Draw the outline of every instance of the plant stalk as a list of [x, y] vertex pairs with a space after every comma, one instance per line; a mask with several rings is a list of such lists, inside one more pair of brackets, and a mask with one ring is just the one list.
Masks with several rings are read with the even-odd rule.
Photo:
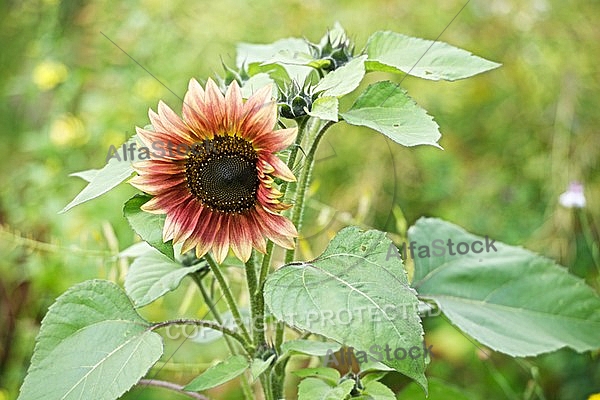
[[242, 319], [238, 308], [231, 291], [219, 267], [212, 257], [208, 253], [205, 257], [210, 268], [219, 283], [220, 286], [229, 308], [236, 324], [239, 328], [243, 336], [251, 344], [252, 340], [246, 327]]

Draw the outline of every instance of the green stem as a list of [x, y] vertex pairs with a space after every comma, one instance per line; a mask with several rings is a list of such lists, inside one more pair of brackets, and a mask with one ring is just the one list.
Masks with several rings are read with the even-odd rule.
[[254, 252], [253, 254], [247, 263], [245, 268], [249, 294], [250, 298], [251, 314], [251, 326], [253, 342], [255, 349], [258, 349], [261, 344], [265, 342], [264, 333], [264, 302], [262, 290], [259, 289], [259, 282], [257, 281], [256, 270], [256, 266], [254, 260]]
[[[275, 399], [273, 389], [271, 384], [271, 380], [270, 376], [269, 371], [266, 371], [261, 377], [261, 384], [262, 384], [265, 397], [265, 400], [273, 400]], [[278, 400], [281, 397], [277, 397]]]
[[[296, 139], [293, 147], [291, 148], [287, 163], [288, 168], [293, 171], [296, 159], [298, 152], [301, 147], [302, 142], [305, 136], [306, 128], [309, 118], [305, 116], [298, 121], [298, 131]], [[289, 182], [283, 182], [281, 186], [280, 185], [280, 190], [284, 199], [288, 188], [290, 184]]]
[[[304, 213], [306, 195], [314, 165], [314, 158], [320, 141], [324, 134], [335, 122], [329, 120], [325, 125], [321, 127], [317, 125], [319, 128], [315, 135], [309, 151], [307, 155], [304, 169], [299, 180], [295, 198], [295, 202], [291, 220], [300, 233], [302, 226], [302, 220]], [[294, 249], [290, 250], [287, 250], [285, 254], [285, 262], [286, 264], [294, 261], [295, 251]]]
[[252, 342], [251, 338], [242, 319], [238, 308], [234, 299], [231, 291], [219, 267], [212, 257], [208, 253], [205, 257], [210, 268], [217, 280], [220, 286], [226, 301], [231, 312], [235, 322], [241, 331], [243, 336], [248, 342]]
[[[256, 320], [260, 319], [264, 319], [264, 297], [263, 290], [267, 275], [270, 269], [274, 244], [272, 241], [267, 241], [266, 252], [262, 260], [259, 276], [258, 284], [255, 289], [256, 289], [255, 293], [253, 297], [257, 300], [256, 310], [257, 314]], [[287, 161], [287, 165], [290, 170], [293, 170], [297, 155], [302, 143], [304, 136], [305, 138], [306, 129], [309, 118], [307, 116], [298, 120], [298, 131], [294, 146], [290, 149], [290, 154]], [[289, 182], [285, 182], [281, 185], [280, 190], [284, 200], [289, 187]]]
[[[202, 282], [202, 278], [206, 275], [196, 272], [191, 274], [191, 276], [195, 282], [199, 289], [205, 302], [209, 308], [214, 318], [219, 324], [223, 325], [223, 321], [220, 314]], [[225, 336], [224, 338], [229, 349], [234, 353], [235, 349], [229, 338], [230, 337]]]
[[183, 319], [177, 319], [175, 320], [170, 320], [156, 323], [151, 326], [149, 330], [153, 330], [172, 325], [192, 325], [205, 327], [213, 329], [221, 332], [237, 340], [248, 354], [251, 355], [253, 350], [252, 346], [238, 333], [226, 327], [219, 323], [216, 323], [212, 321], [203, 320]]
[[201, 400], [210, 400], [203, 395], [199, 393], [194, 392], [186, 391], [183, 386], [171, 382], [154, 379], [142, 379], [136, 384], [143, 388], [148, 386], [152, 386], [166, 389], [174, 391], [187, 396], [194, 399]]
[[253, 296], [256, 291], [257, 286], [256, 273], [256, 266], [254, 256], [254, 250], [249, 259], [245, 264], [246, 274], [248, 287], [250, 296]]
[[[291, 221], [300, 233], [302, 225], [302, 220], [304, 212], [305, 199], [311, 176], [314, 163], [314, 158], [320, 141], [324, 134], [335, 122], [329, 120], [323, 127], [319, 124], [308, 125], [308, 120], [304, 120], [299, 133], [300, 140], [297, 140], [298, 145], [290, 155], [288, 162], [294, 162], [302, 138], [308, 130], [316, 129], [316, 132], [309, 132], [315, 135], [310, 148], [306, 157], [304, 169], [301, 174], [296, 188], [294, 206]], [[284, 378], [286, 361], [276, 365], [271, 375], [272, 391], [273, 396], [278, 399], [282, 397], [284, 386]], [[283, 340], [285, 323], [276, 325], [275, 342], [275, 347], [278, 354], [280, 353]], [[294, 261], [295, 249], [285, 251], [285, 263], [287, 264]], [[309, 133], [309, 140], [312, 135]], [[263, 262], [263, 268], [265, 267]]]
[[263, 286], [269, 271], [272, 257], [273, 245], [272, 241], [267, 241], [266, 253], [263, 258], [259, 277], [259, 281], [258, 285], [256, 289], [262, 291]]
[[600, 276], [600, 265], [599, 254], [600, 252], [597, 244], [594, 239], [594, 234], [592, 230], [586, 215], [583, 209], [576, 209], [582, 228], [584, 237], [590, 251], [591, 256], [594, 263], [599, 276]]
[[[216, 308], [214, 303], [202, 283], [203, 274], [193, 273], [192, 277], [196, 283], [202, 295], [205, 302], [211, 311], [216, 321], [221, 325], [223, 325], [222, 319], [219, 312]], [[246, 376], [242, 375], [241, 379], [242, 389], [245, 399], [253, 399], [254, 397], [250, 385]], [[225, 341], [227, 346], [233, 355], [238, 353], [238, 352], [228, 336], [224, 336]], [[252, 348], [252, 353], [254, 350]]]

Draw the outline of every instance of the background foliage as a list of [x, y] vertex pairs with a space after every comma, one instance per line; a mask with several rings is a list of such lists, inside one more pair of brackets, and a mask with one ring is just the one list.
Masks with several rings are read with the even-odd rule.
[[[460, 1], [278, 1], [162, 2], [154, 0], [115, 3], [75, 1], [3, 1], [0, 16], [0, 94], [0, 168], [0, 328], [0, 400], [15, 398], [28, 364], [41, 319], [55, 298], [73, 284], [92, 278], [107, 278], [122, 284], [128, 264], [116, 254], [136, 240], [120, 211], [123, 200], [136, 192], [126, 185], [98, 200], [61, 215], [56, 214], [84, 185], [84, 181], [66, 177], [71, 172], [103, 166], [109, 146], [119, 144], [148, 122], [146, 111], [161, 99], [178, 110], [190, 76], [201, 79], [222, 72], [221, 61], [233, 66], [237, 41], [268, 43], [285, 36], [304, 36], [315, 42], [338, 19], [361, 49], [370, 33], [385, 29], [434, 40], [464, 3]], [[599, 290], [598, 265], [591, 250], [598, 242], [600, 178], [598, 161], [600, 113], [598, 58], [600, 54], [600, 31], [594, 17], [600, 14], [600, 3], [577, 0], [568, 3], [556, 0], [472, 0], [440, 39], [503, 65], [500, 69], [464, 81], [435, 83], [408, 78], [401, 83], [441, 126], [443, 151], [429, 146], [407, 148], [388, 144], [385, 138], [369, 130], [338, 123], [327, 133], [319, 155], [309, 210], [315, 222], [304, 229], [310, 240], [301, 245], [306, 259], [320, 253], [333, 233], [351, 222], [403, 235], [405, 228], [423, 215], [441, 217], [476, 233], [523, 246], [553, 258]], [[560, 351], [533, 359], [513, 359], [494, 353], [488, 356], [443, 321], [424, 324], [428, 342], [434, 345], [434, 357], [426, 374], [467, 389], [472, 398], [584, 398], [600, 390], [600, 363], [597, 355]], [[224, 355], [224, 343], [207, 346], [188, 342], [168, 361], [161, 373], [188, 382], [187, 373], [200, 373], [213, 358]], [[168, 319], [168, 310], [192, 317], [203, 316], [206, 307], [187, 295], [189, 281], [141, 313], [150, 320]], [[556, 200], [572, 179], [584, 183], [588, 206], [580, 211], [562, 208]], [[135, 390], [125, 397], [160, 398], [179, 398], [156, 389]], [[226, 385], [213, 391], [214, 397], [236, 396], [236, 385]], [[165, 354], [171, 355], [181, 341], [167, 341]], [[132, 56], [143, 68], [121, 51], [116, 44]], [[398, 82], [399, 76], [383, 76]]]

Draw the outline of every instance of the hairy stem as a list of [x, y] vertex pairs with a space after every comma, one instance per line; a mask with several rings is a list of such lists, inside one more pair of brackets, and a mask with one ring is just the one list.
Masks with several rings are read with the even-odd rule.
[[187, 396], [194, 399], [201, 400], [209, 400], [209, 398], [199, 393], [184, 390], [182, 386], [171, 382], [153, 379], [141, 379], [136, 385], [143, 387], [151, 386], [163, 388], [177, 392]]
[[[302, 133], [299, 132], [298, 136], [303, 136], [308, 132], [309, 136], [309, 140], [314, 137], [310, 145], [310, 149], [306, 157], [305, 165], [296, 187], [295, 196], [295, 202], [292, 215], [292, 222], [300, 233], [302, 225], [302, 220], [304, 213], [305, 199], [311, 176], [314, 163], [314, 158], [320, 141], [324, 134], [335, 122], [329, 121], [324, 125], [316, 124], [310, 125], [304, 120], [302, 127]], [[271, 376], [271, 389], [274, 398], [279, 399], [283, 396], [285, 368], [287, 360], [276, 365]], [[275, 347], [278, 354], [280, 353], [283, 340], [285, 324], [281, 323], [276, 325], [275, 340]], [[285, 251], [285, 263], [287, 264], [294, 261], [295, 249]], [[297, 147], [292, 162], [297, 154]], [[316, 131], [312, 132], [313, 128]]]
[[247, 263], [245, 269], [250, 299], [251, 315], [251, 327], [254, 349], [258, 349], [261, 344], [265, 342], [264, 333], [264, 302], [262, 290], [258, 289], [259, 282], [257, 280], [256, 269], [253, 254]]
[[[324, 134], [334, 123], [333, 121], [329, 121], [323, 126], [316, 125], [318, 130], [314, 135], [314, 139], [307, 155], [305, 165], [299, 180], [295, 198], [295, 202], [292, 217], [292, 222], [296, 227], [299, 232], [302, 227], [302, 220], [304, 213], [306, 195], [314, 165], [314, 158], [320, 141]], [[287, 250], [285, 256], [285, 264], [294, 261], [295, 250]]]
[[220, 286], [226, 301], [236, 324], [239, 328], [243, 336], [248, 343], [252, 341], [247, 329], [243, 322], [238, 308], [231, 291], [218, 265], [210, 255], [206, 255], [205, 257], [211, 270], [216, 278]]
[[192, 325], [205, 327], [222, 332], [222, 333], [231, 337], [237, 340], [243, 347], [246, 352], [250, 355], [252, 354], [252, 348], [242, 335], [230, 329], [212, 321], [203, 320], [183, 319], [176, 319], [161, 322], [153, 324], [149, 329], [153, 330], [173, 325]]
[[[194, 273], [192, 277], [196, 283], [202, 295], [205, 302], [211, 311], [216, 321], [221, 325], [223, 325], [223, 321], [218, 310], [216, 309], [215, 305], [207, 291], [202, 282], [202, 277], [200, 274]], [[250, 400], [254, 398], [251, 388], [245, 375], [241, 375], [241, 380], [242, 388], [245, 398]], [[223, 337], [228, 347], [232, 354], [237, 354], [238, 352], [236, 348], [232, 342], [229, 336], [224, 335]], [[245, 349], [247, 353], [248, 351]]]

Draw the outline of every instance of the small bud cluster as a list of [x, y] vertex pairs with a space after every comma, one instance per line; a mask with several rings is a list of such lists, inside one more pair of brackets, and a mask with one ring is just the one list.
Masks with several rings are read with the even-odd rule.
[[307, 110], [310, 111], [313, 103], [317, 98], [317, 94], [312, 92], [312, 89], [310, 85], [305, 85], [302, 87], [296, 82], [292, 80], [292, 83], [285, 88], [280, 90], [281, 92], [279, 104], [281, 108], [280, 111], [281, 116], [285, 118], [293, 119], [301, 117], [307, 114]]
[[347, 37], [344, 33], [332, 37], [331, 33], [328, 33], [326, 37], [324, 37], [320, 44], [309, 43], [313, 57], [316, 59], [329, 61], [322, 68], [325, 72], [330, 72], [342, 66], [353, 59], [354, 49], [354, 45]]
[[225, 72], [224, 77], [217, 76], [218, 83], [222, 92], [225, 93], [227, 88], [235, 80], [241, 88], [244, 84], [244, 83], [250, 79], [250, 77], [246, 69], [245, 65], [241, 66], [239, 70], [231, 68], [223, 62], [222, 63]]

